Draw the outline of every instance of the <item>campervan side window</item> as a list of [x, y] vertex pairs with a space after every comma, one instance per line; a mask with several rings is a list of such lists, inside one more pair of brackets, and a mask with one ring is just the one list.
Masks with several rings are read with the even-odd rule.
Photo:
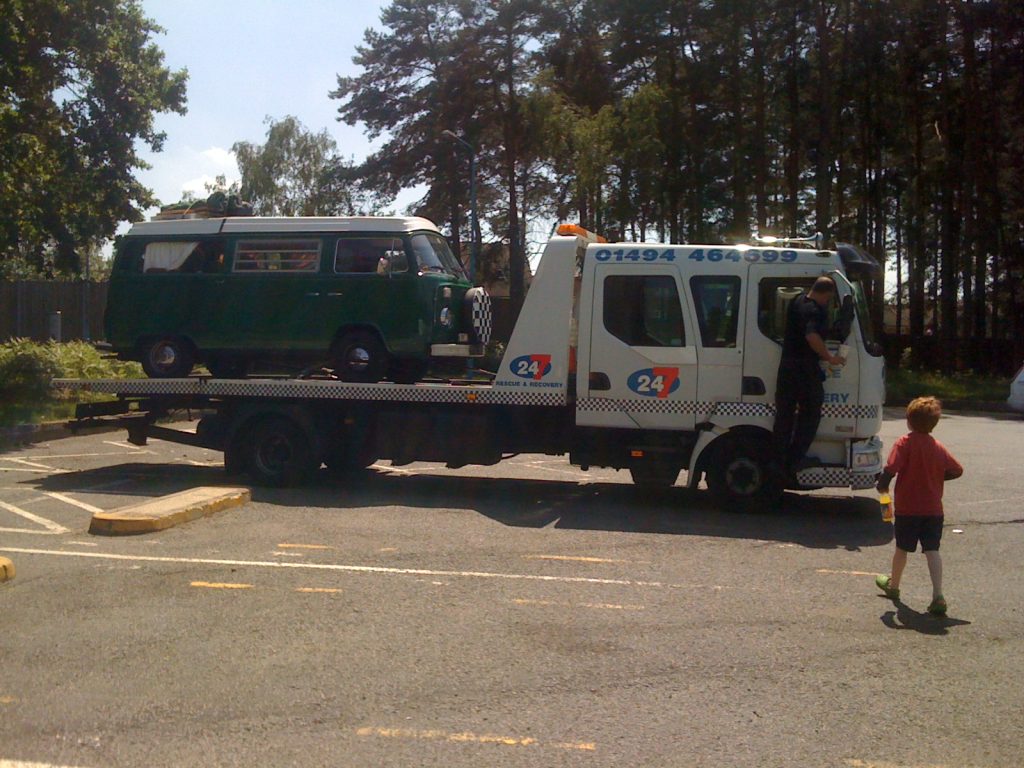
[[237, 243], [233, 268], [234, 272], [272, 272], [279, 273], [318, 272], [320, 260], [320, 240], [242, 240]]
[[691, 278], [690, 285], [697, 314], [703, 346], [725, 348], [736, 346], [740, 290], [741, 282], [739, 276], [696, 276]]
[[336, 247], [334, 267], [335, 274], [383, 274], [408, 272], [408, 260], [402, 239], [390, 237], [347, 237], [339, 239]]
[[662, 347], [685, 347], [685, 334], [678, 288], [672, 276], [608, 276], [604, 282], [604, 296], [603, 321], [606, 329], [620, 340], [631, 346]]
[[143, 252], [142, 271], [147, 274], [170, 273], [215, 273], [222, 270], [224, 261], [223, 245], [219, 242], [209, 241], [157, 241], [147, 243]]

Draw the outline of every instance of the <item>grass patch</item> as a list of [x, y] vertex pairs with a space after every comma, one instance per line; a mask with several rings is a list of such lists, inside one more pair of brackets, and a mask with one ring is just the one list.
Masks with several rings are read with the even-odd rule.
[[52, 378], [136, 378], [144, 375], [139, 363], [125, 362], [103, 357], [91, 344], [84, 342], [57, 343], [53, 342], [39, 343], [24, 339], [14, 339], [0, 345], [0, 427], [67, 419], [73, 416], [75, 405], [80, 402], [92, 402], [115, 399], [108, 395], [57, 390], [50, 387]]
[[947, 376], [939, 373], [902, 368], [886, 372], [887, 403], [908, 402], [916, 397], [930, 395], [947, 401], [1004, 402], [1009, 394], [1010, 383], [1008, 378], [1000, 377], [982, 376], [971, 373], [960, 373]]

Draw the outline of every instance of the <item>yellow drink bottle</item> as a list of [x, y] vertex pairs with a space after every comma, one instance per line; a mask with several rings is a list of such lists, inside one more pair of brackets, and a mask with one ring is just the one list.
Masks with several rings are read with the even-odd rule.
[[893, 506], [890, 494], [887, 492], [882, 492], [879, 497], [879, 501], [881, 509], [883, 522], [893, 522], [894, 518]]

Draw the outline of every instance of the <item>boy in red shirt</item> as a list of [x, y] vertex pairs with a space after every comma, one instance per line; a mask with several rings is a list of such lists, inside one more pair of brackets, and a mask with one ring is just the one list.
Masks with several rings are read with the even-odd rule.
[[876, 487], [879, 492], [888, 492], [890, 482], [896, 475], [895, 498], [895, 551], [889, 576], [878, 575], [875, 583], [890, 599], [898, 600], [900, 581], [909, 553], [915, 551], [919, 542], [926, 557], [934, 595], [927, 612], [940, 616], [946, 615], [947, 605], [942, 593], [942, 565], [939, 549], [944, 520], [942, 502], [944, 481], [960, 478], [964, 469], [947, 449], [930, 434], [941, 416], [941, 403], [935, 397], [921, 397], [913, 400], [907, 407], [906, 418], [911, 431], [895, 441]]

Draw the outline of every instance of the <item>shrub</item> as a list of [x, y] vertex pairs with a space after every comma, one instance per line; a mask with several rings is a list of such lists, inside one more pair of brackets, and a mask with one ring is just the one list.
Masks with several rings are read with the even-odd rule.
[[141, 367], [136, 363], [129, 363], [103, 358], [97, 350], [86, 342], [57, 343], [53, 342], [40, 343], [25, 339], [14, 339], [0, 345], [0, 403], [33, 403], [60, 399], [68, 396], [50, 387], [53, 378], [124, 378], [143, 376]]

